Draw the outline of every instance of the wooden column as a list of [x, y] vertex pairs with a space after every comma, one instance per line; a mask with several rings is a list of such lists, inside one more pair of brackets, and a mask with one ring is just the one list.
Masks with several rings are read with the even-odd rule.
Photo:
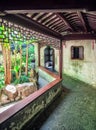
[[62, 69], [63, 65], [62, 67], [63, 63], [63, 50], [62, 41], [61, 39], [60, 43], [59, 56], [59, 75], [61, 79], [62, 77]]
[[40, 65], [40, 43], [38, 43], [38, 68]]

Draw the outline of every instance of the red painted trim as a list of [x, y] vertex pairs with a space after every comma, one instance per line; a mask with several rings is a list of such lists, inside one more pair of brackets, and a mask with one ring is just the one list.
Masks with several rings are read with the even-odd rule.
[[66, 41], [71, 40], [87, 40], [96, 39], [96, 35], [94, 34], [68, 34], [70, 35], [65, 35], [63, 38], [63, 40], [68, 40]]
[[59, 74], [61, 79], [62, 77], [62, 71], [63, 59], [63, 55], [62, 51], [63, 53], [62, 47], [63, 49], [62, 42], [63, 41], [60, 41], [60, 45], [59, 54]]
[[16, 113], [17, 112], [19, 111], [31, 102], [32, 102], [42, 95], [47, 91], [53, 87], [55, 87], [53, 86], [61, 81], [61, 78], [60, 80], [59, 76], [55, 76], [52, 72], [48, 72], [48, 70], [46, 70], [42, 67], [39, 68], [49, 73], [50, 74], [51, 74], [55, 77], [57, 77], [56, 79], [44, 87], [43, 87], [35, 92], [24, 99], [20, 101], [16, 104], [5, 111], [0, 114], [0, 123], [4, 122], [6, 120]]

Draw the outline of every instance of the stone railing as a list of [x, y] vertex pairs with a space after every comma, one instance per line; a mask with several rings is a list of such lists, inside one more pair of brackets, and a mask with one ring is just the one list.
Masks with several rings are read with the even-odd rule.
[[39, 67], [41, 73], [41, 70], [43, 74], [43, 71], [47, 73], [48, 75], [53, 76], [53, 78], [54, 80], [47, 85], [38, 90], [24, 99], [20, 101], [16, 104], [0, 114], [0, 130], [19, 130], [23, 129], [24, 130], [27, 123], [31, 121], [32, 122], [34, 122], [35, 118], [37, 118], [41, 112], [43, 112], [50, 103], [52, 103], [53, 99], [54, 101], [56, 97], [61, 94], [62, 90], [62, 82], [61, 84], [62, 80], [59, 78], [60, 77], [47, 70], [41, 67]]

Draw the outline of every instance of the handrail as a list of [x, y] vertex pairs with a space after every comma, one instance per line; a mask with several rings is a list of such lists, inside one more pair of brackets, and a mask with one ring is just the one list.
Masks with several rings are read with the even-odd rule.
[[27, 97], [20, 101], [18, 101], [18, 103], [12, 106], [8, 109], [7, 110], [2, 112], [0, 115], [0, 123], [2, 123], [12, 116], [26, 106], [31, 102], [32, 102], [42, 95], [47, 91], [53, 87], [55, 87], [53, 86], [61, 81], [61, 80], [59, 76], [54, 74], [51, 72], [42, 67], [39, 68], [41, 69], [52, 75], [52, 76], [56, 78], [55, 80], [51, 82], [47, 85], [36, 91]]

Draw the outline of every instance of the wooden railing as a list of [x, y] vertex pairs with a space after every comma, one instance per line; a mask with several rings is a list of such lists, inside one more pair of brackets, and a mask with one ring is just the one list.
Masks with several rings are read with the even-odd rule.
[[60, 77], [47, 70], [41, 67], [38, 69], [40, 69], [50, 75], [54, 77], [54, 80], [47, 85], [38, 90], [29, 96], [24, 99], [20, 101], [16, 104], [0, 114], [0, 123], [1, 125], [0, 130], [6, 130], [4, 129], [10, 130], [14, 128], [15, 129], [21, 130], [26, 124], [27, 123], [31, 120], [32, 120], [36, 117], [37, 113], [39, 116], [39, 113], [43, 112], [46, 108], [57, 96], [61, 94], [62, 88], [62, 82], [61, 84], [62, 80], [59, 78]]

